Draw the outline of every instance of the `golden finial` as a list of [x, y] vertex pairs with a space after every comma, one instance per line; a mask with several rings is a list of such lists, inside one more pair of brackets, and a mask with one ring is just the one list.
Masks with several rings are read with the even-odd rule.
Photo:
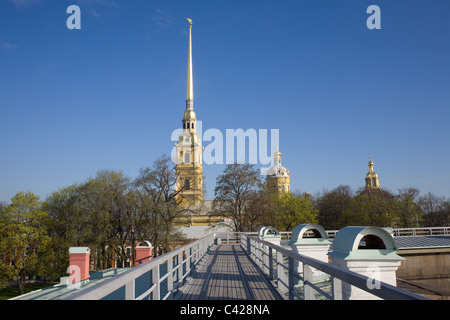
[[192, 19], [188, 18], [185, 19], [189, 22], [190, 25], [192, 25]]
[[369, 161], [368, 165], [370, 169], [370, 170], [368, 171], [373, 172], [373, 169], [374, 163], [372, 162], [371, 155], [369, 152]]

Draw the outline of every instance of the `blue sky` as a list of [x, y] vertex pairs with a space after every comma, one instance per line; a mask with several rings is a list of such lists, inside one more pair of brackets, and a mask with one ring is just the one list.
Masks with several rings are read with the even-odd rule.
[[[395, 193], [399, 188], [415, 186], [423, 193], [432, 192], [440, 196], [450, 197], [450, 142], [450, 25], [448, 0], [410, 1], [320, 0], [194, 0], [188, 1], [108, 0], [0, 0], [0, 201], [7, 201], [19, 191], [31, 191], [43, 198], [59, 188], [83, 181], [101, 169], [122, 170], [132, 178], [161, 155], [170, 153], [174, 142], [170, 140], [172, 131], [180, 127], [185, 106], [188, 32], [186, 17], [192, 16], [193, 22], [194, 108], [205, 129], [279, 129], [282, 162], [291, 172], [291, 189], [314, 193], [344, 184], [356, 189], [363, 186], [370, 152], [382, 186]], [[224, 169], [224, 165], [204, 165], [208, 198], [212, 199], [216, 178]], [[73, 3], [81, 8], [81, 30], [68, 30], [66, 8]], [[381, 30], [368, 30], [366, 8], [373, 3], [381, 8]]]

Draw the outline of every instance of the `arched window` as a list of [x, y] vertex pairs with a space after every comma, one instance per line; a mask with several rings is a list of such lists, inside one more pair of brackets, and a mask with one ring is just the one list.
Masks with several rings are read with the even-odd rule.
[[194, 124], [193, 122], [191, 128], [194, 129]]
[[184, 182], [184, 188], [185, 190], [189, 190], [190, 188], [190, 181], [187, 177]]
[[379, 237], [375, 235], [365, 235], [361, 240], [358, 246], [358, 249], [386, 249], [386, 247], [384, 241]]
[[185, 161], [183, 162], [187, 163], [190, 163], [190, 155], [191, 154], [187, 153], [185, 155]]

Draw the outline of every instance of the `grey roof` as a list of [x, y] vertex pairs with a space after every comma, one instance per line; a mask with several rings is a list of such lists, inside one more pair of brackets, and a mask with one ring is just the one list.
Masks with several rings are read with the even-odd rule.
[[231, 227], [227, 224], [223, 223], [221, 223], [216, 226], [188, 226], [180, 227], [179, 229], [187, 239], [200, 239], [212, 233], [221, 233], [232, 232], [232, 231]]
[[75, 293], [79, 292], [79, 291], [93, 286], [99, 284], [99, 283], [130, 269], [131, 268], [113, 268], [102, 271], [96, 272], [90, 272], [90, 279], [81, 283], [80, 289], [72, 289], [67, 286], [68, 285], [63, 283], [68, 277], [61, 278], [61, 283], [54, 286], [48, 287], [15, 297], [9, 300], [57, 300], [64, 299]]
[[450, 236], [402, 236], [400, 237], [394, 237], [400, 250], [403, 249], [413, 249], [428, 248], [432, 247], [437, 248], [441, 248], [450, 247]]

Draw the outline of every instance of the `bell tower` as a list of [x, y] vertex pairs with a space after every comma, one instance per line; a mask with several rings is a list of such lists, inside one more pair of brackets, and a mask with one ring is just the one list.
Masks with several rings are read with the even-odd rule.
[[274, 165], [268, 170], [266, 179], [269, 189], [273, 192], [278, 193], [276, 194], [289, 193], [290, 191], [290, 175], [289, 170], [281, 165], [281, 154], [277, 149], [274, 155]]
[[365, 181], [366, 185], [366, 188], [376, 188], [380, 189], [381, 188], [380, 186], [379, 179], [377, 173], [373, 170], [374, 164], [372, 161], [371, 157], [369, 157], [369, 161], [368, 165], [369, 167], [369, 171], [366, 175]]
[[177, 162], [176, 169], [177, 179], [176, 190], [179, 191], [182, 199], [181, 206], [199, 206], [203, 198], [203, 190], [202, 143], [200, 137], [196, 134], [197, 124], [197, 120], [193, 105], [193, 87], [192, 52], [192, 20], [188, 18], [189, 26], [189, 38], [188, 61], [187, 84], [186, 105], [186, 109], [182, 118], [183, 130], [179, 137], [178, 143], [175, 144], [177, 152]]

